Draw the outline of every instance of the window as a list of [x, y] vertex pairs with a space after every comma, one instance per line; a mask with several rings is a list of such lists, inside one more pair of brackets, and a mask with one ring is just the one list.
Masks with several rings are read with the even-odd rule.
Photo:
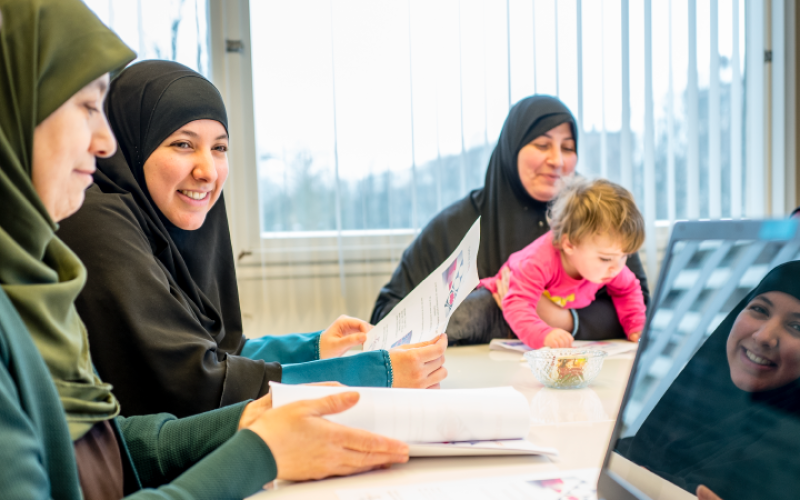
[[[289, 2], [273, 1], [250, 2], [250, 12], [261, 226], [263, 232], [419, 228], [444, 207], [482, 184], [487, 161], [510, 104], [535, 92], [557, 95], [571, 108], [581, 123], [579, 171], [586, 175], [605, 177], [630, 187], [644, 208], [646, 163], [650, 163], [659, 189], [654, 190], [656, 219], [738, 216], [743, 213], [743, 76], [745, 48], [744, 2], [633, 1], [609, 0], [596, 1], [512, 0], [507, 2], [394, 0], [335, 2], [316, 0]], [[652, 100], [653, 142], [649, 159], [646, 149], [646, 100]]]
[[142, 56], [175, 59], [211, 77], [227, 102], [232, 143], [226, 196], [246, 321], [256, 325], [263, 318], [269, 332], [313, 328], [343, 312], [367, 318], [374, 297], [414, 234], [440, 210], [483, 184], [485, 169], [510, 105], [533, 93], [557, 94], [576, 115], [580, 128], [578, 172], [591, 177], [604, 176], [631, 189], [646, 218], [648, 236], [643, 257], [653, 279], [670, 224], [676, 219], [783, 216], [796, 200], [794, 121], [795, 6], [791, 1], [695, 0], [248, 0], [93, 0], [86, 2]]
[[177, 61], [205, 75], [209, 74], [207, 2], [203, 0], [83, 0], [105, 24], [115, 31], [137, 54], [137, 60], [146, 59], [163, 59]]

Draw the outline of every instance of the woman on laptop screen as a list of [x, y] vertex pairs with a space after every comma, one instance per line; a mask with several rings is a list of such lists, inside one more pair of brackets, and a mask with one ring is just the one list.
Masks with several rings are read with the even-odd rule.
[[703, 485], [725, 500], [761, 498], [795, 498], [800, 488], [800, 322], [800, 261], [792, 261], [774, 268], [734, 309], [701, 347], [666, 392], [634, 436], [619, 440], [616, 452], [692, 493]]

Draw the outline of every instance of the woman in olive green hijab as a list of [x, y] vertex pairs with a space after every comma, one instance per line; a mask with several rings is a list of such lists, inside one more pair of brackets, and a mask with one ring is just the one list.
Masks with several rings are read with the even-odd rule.
[[95, 158], [113, 155], [116, 145], [102, 110], [110, 73], [123, 67], [135, 55], [78, 0], [0, 0], [0, 443], [0, 498], [118, 498], [146, 487], [162, 486], [159, 490], [136, 493], [149, 498], [243, 498], [276, 477], [297, 480], [352, 473], [407, 459], [407, 448], [402, 443], [335, 425], [320, 416], [345, 410], [357, 402], [354, 392], [274, 409], [268, 397], [184, 419], [163, 414], [125, 419], [117, 417], [119, 406], [110, 389], [93, 372], [85, 329], [72, 304], [86, 280], [85, 266], [54, 234], [56, 223], [79, 208], [95, 167]]

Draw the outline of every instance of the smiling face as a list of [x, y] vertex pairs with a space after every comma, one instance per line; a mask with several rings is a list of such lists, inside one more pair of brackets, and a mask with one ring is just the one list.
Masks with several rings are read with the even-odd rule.
[[604, 284], [609, 282], [621, 272], [627, 261], [627, 255], [622, 249], [621, 241], [606, 234], [596, 234], [588, 237], [576, 244], [570, 242], [568, 236], [563, 235], [560, 244], [562, 252], [562, 261], [565, 271], [573, 278], [578, 279], [583, 278], [593, 283]]
[[800, 378], [800, 300], [786, 293], [773, 291], [762, 294], [753, 299], [737, 317], [727, 340], [727, 354], [732, 382], [740, 389], [749, 392], [757, 392], [778, 388]]
[[228, 136], [224, 126], [218, 121], [205, 119], [190, 122], [178, 129], [157, 147], [144, 164], [144, 175], [148, 190], [154, 202], [169, 221], [184, 230], [195, 230], [202, 226], [208, 212], [219, 198], [229, 170], [227, 158]]
[[521, 149], [518, 155], [518, 173], [523, 186], [528, 194], [537, 201], [550, 202], [558, 193], [557, 182], [564, 176], [570, 175], [574, 172], [577, 161], [577, 154], [572, 130], [569, 123], [563, 123], [535, 139]]
[[38, 125], [34, 128], [32, 163], [32, 183], [52, 219], [57, 222], [76, 212], [83, 203], [85, 191], [93, 182], [92, 175], [96, 169], [95, 157], [108, 157], [116, 151], [116, 143], [103, 111], [103, 103], [109, 83], [109, 75], [105, 74], [80, 90]]

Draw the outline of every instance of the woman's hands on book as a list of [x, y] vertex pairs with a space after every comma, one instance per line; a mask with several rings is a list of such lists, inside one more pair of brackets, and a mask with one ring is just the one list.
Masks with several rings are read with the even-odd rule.
[[240, 430], [247, 428], [252, 424], [266, 412], [272, 408], [272, 394], [268, 393], [260, 398], [247, 404], [241, 415], [238, 428]]
[[444, 366], [445, 358], [444, 354], [448, 344], [446, 334], [441, 334], [440, 336], [429, 341], [400, 346], [389, 351], [393, 374], [393, 382], [392, 387], [399, 388], [439, 388], [439, 384], [447, 375], [447, 371]]
[[351, 348], [364, 343], [366, 339], [367, 332], [373, 328], [368, 322], [355, 318], [344, 315], [341, 315], [321, 335], [319, 345], [320, 353], [320, 359], [325, 359], [337, 357], [342, 355]]
[[245, 427], [258, 435], [269, 447], [277, 464], [278, 478], [295, 481], [325, 478], [331, 476], [347, 475], [389, 466], [394, 463], [402, 463], [408, 461], [408, 446], [402, 442], [365, 431], [347, 427], [325, 420], [322, 416], [343, 412], [358, 403], [359, 396], [358, 392], [345, 392], [318, 399], [300, 401], [264, 411]]
[[[240, 417], [238, 428], [240, 430], [247, 428], [259, 418], [266, 411], [272, 409], [272, 394], [271, 392], [247, 404]], [[328, 381], [306, 384], [302, 385], [323, 386], [336, 386], [343, 387], [344, 385], [335, 381]]]

